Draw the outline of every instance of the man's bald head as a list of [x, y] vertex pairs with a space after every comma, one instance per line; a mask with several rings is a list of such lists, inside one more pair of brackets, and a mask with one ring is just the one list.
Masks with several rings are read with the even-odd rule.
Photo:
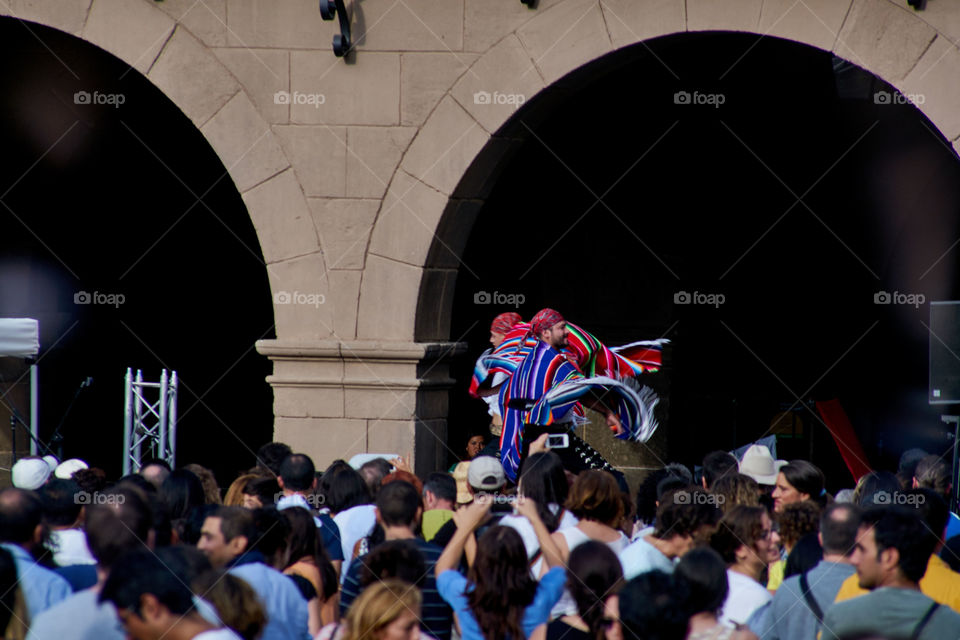
[[863, 511], [857, 506], [851, 503], [832, 503], [826, 508], [821, 516], [820, 525], [821, 543], [825, 554], [836, 554], [847, 556], [851, 554], [856, 543], [857, 533]]

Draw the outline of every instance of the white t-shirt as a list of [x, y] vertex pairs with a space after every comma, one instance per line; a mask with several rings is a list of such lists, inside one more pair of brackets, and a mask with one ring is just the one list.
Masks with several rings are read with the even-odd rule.
[[618, 556], [623, 568], [624, 580], [629, 580], [643, 573], [658, 569], [672, 574], [674, 567], [674, 563], [658, 549], [644, 538], [640, 538], [624, 549]]
[[740, 573], [728, 569], [727, 573], [729, 588], [728, 596], [723, 606], [720, 622], [726, 626], [733, 627], [737, 624], [745, 624], [754, 611], [772, 600], [772, 596], [766, 588], [755, 580]]
[[74, 565], [95, 565], [96, 561], [88, 547], [85, 532], [79, 529], [66, 529], [50, 531], [51, 546], [57, 549], [52, 557], [57, 565], [62, 567]]
[[[339, 529], [344, 562], [344, 566], [348, 567], [353, 556], [354, 547], [357, 541], [370, 534], [376, 524], [375, 507], [372, 503], [351, 508], [339, 513], [333, 518]], [[341, 570], [341, 585], [347, 574], [347, 570]]]
[[[513, 528], [519, 533], [524, 543], [527, 552], [528, 560], [533, 558], [539, 550], [540, 545], [533, 527], [529, 520], [523, 516], [517, 515], [507, 515], [500, 519], [499, 524]], [[576, 526], [579, 521], [570, 511], [564, 510], [558, 526], [557, 531]], [[555, 514], [559, 511], [560, 506], [556, 504], [550, 504], [550, 510]]]

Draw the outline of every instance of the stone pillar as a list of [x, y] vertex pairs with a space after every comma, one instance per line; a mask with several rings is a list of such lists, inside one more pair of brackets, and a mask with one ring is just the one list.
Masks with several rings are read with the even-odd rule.
[[465, 343], [427, 343], [359, 341], [324, 341], [301, 343], [278, 340], [262, 340], [257, 343], [258, 352], [274, 361], [274, 373], [266, 379], [274, 389], [275, 426], [274, 439], [288, 444], [296, 451], [308, 453], [320, 469], [338, 458], [348, 459], [361, 452], [412, 454], [414, 470], [419, 474], [443, 468], [447, 461], [446, 420], [448, 408], [448, 391], [455, 382], [449, 375], [449, 358], [466, 351]]

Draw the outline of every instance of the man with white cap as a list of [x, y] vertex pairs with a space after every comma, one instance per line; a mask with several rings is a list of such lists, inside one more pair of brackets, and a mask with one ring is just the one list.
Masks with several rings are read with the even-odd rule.
[[87, 463], [80, 459], [74, 458], [60, 463], [55, 469], [54, 474], [57, 478], [64, 479], [71, 479], [74, 473], [82, 469], [87, 469], [88, 467]]
[[[477, 538], [489, 527], [498, 523], [501, 517], [513, 511], [512, 504], [500, 493], [506, 482], [506, 475], [502, 464], [498, 458], [480, 455], [469, 462], [467, 473], [467, 488], [471, 500], [476, 496], [485, 494], [494, 496], [494, 504], [475, 533]], [[431, 540], [433, 544], [443, 547], [451, 540], [457, 529], [455, 521], [451, 519], [442, 526]]]
[[785, 460], [775, 460], [768, 447], [756, 444], [749, 447], [744, 454], [739, 466], [739, 472], [752, 478], [759, 484], [771, 487], [775, 485], [780, 469], [789, 462]]
[[58, 464], [53, 455], [43, 458], [31, 456], [22, 458], [15, 463], [11, 469], [12, 483], [14, 487], [27, 490], [36, 490], [45, 484]]

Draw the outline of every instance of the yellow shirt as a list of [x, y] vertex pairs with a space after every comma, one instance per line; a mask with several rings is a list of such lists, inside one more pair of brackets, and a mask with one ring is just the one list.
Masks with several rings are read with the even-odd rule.
[[[937, 602], [948, 606], [960, 614], [960, 574], [952, 571], [946, 563], [935, 554], [929, 560], [926, 572], [919, 583], [921, 592]], [[859, 587], [857, 574], [853, 574], [842, 584], [834, 602], [846, 600], [868, 593], [868, 591]]]
[[777, 590], [782, 583], [784, 578], [785, 568], [785, 560], [780, 560], [768, 566], [768, 578], [767, 589], [772, 592]]
[[443, 525], [453, 517], [453, 511], [445, 509], [434, 509], [423, 512], [421, 523], [421, 531], [425, 540], [430, 541], [436, 534]]

